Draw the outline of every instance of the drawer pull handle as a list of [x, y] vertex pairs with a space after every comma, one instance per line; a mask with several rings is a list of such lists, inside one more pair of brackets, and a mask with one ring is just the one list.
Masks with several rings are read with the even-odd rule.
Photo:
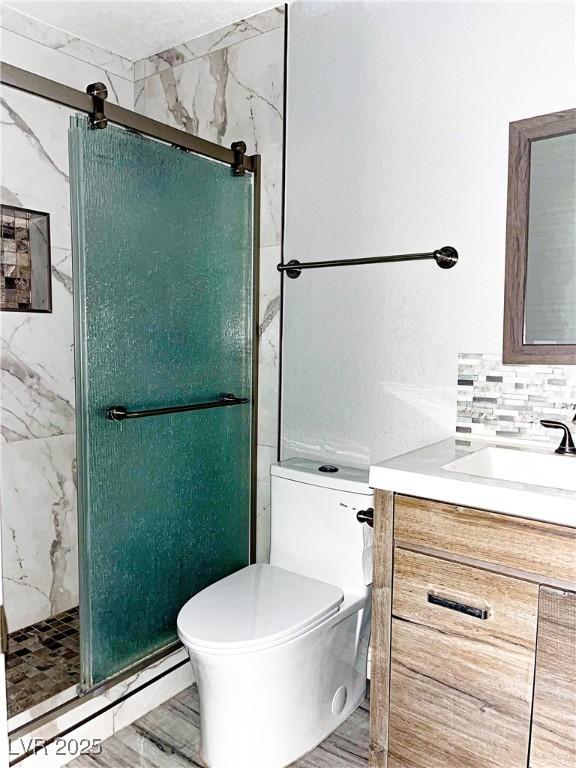
[[434, 605], [456, 611], [472, 617], [484, 620], [488, 619], [488, 610], [486, 609], [473, 607], [459, 602], [438, 596], [432, 593], [428, 593], [428, 602]]

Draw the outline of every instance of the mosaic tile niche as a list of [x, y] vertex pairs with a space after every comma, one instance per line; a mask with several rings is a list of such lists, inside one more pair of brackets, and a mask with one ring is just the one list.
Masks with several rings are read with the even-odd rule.
[[500, 439], [524, 440], [540, 443], [558, 444], [559, 436], [556, 431], [543, 428], [539, 421], [544, 418], [571, 422], [576, 412], [576, 366], [537, 366], [529, 365], [517, 366], [503, 365], [500, 354], [459, 354], [457, 410], [457, 433], [487, 439]]
[[1, 222], [0, 237], [0, 309], [7, 311], [35, 311], [46, 312], [51, 310], [49, 219], [48, 214], [2, 205], [0, 209]]

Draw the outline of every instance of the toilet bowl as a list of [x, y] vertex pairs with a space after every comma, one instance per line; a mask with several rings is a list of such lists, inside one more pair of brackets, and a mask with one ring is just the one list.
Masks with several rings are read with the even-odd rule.
[[284, 768], [324, 740], [364, 700], [370, 621], [370, 590], [362, 563], [367, 537], [355, 513], [371, 504], [372, 491], [367, 487], [367, 472], [341, 467], [337, 473], [319, 473], [319, 463], [291, 459], [272, 468], [272, 535], [271, 564], [250, 565], [205, 589], [186, 603], [178, 616], [178, 633], [193, 663], [199, 690], [201, 726], [200, 748], [202, 759], [209, 768]]

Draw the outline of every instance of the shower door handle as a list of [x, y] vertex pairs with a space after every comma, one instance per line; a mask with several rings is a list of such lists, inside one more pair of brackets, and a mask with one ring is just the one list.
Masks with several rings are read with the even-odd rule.
[[125, 406], [119, 405], [112, 406], [107, 409], [107, 419], [114, 421], [122, 421], [128, 419], [140, 418], [198, 410], [209, 409], [244, 404], [249, 402], [249, 398], [239, 398], [232, 394], [224, 394], [217, 400], [190, 404], [136, 411], [130, 411]]

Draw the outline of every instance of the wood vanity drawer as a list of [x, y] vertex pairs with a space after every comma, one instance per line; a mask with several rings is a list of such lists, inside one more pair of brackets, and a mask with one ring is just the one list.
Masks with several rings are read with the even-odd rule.
[[512, 516], [411, 497], [396, 495], [394, 515], [394, 536], [397, 543], [440, 550], [449, 553], [576, 584], [576, 529]]
[[389, 768], [527, 768], [538, 609], [538, 585], [468, 566], [400, 549], [395, 552], [393, 593], [392, 646], [388, 758]]

